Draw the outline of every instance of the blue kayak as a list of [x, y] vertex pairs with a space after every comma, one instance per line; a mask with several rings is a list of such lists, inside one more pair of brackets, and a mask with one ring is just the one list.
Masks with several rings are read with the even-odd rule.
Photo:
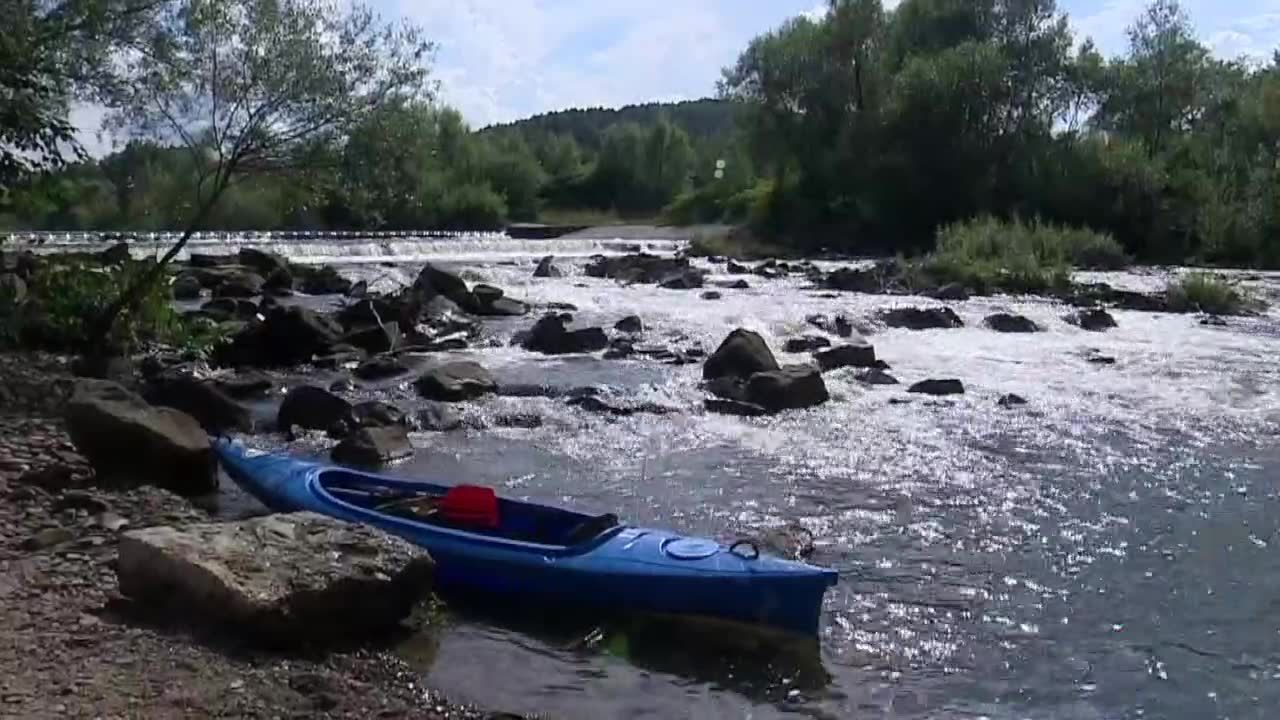
[[451, 489], [448, 485], [384, 476], [252, 450], [235, 441], [220, 438], [214, 445], [220, 461], [235, 482], [274, 511], [311, 511], [344, 520], [372, 525], [428, 549], [436, 563], [436, 583], [441, 588], [507, 595], [556, 605], [594, 608], [602, 611], [700, 618], [754, 624], [794, 634], [816, 635], [824, 592], [837, 582], [837, 572], [759, 553], [753, 544], [741, 542], [728, 547], [711, 540], [686, 537], [666, 531], [620, 525], [613, 515], [593, 516], [555, 507], [502, 498], [496, 499], [497, 526], [485, 529], [459, 527], [434, 517], [404, 510], [412, 501], [444, 497]]

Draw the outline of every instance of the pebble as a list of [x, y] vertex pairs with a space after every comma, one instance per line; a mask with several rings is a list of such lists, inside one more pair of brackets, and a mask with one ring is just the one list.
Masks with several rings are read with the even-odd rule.
[[23, 548], [30, 551], [38, 551], [71, 541], [74, 537], [73, 533], [65, 528], [59, 527], [55, 528], [49, 528], [40, 531], [27, 538], [23, 543]]

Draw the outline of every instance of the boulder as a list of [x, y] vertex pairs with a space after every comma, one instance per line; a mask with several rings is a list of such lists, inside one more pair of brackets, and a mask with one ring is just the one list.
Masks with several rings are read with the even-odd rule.
[[595, 352], [605, 349], [608, 344], [608, 337], [600, 327], [587, 328], [570, 331], [565, 328], [564, 317], [554, 314], [543, 315], [526, 334], [521, 344], [527, 350], [552, 355]]
[[1117, 327], [1116, 321], [1107, 311], [1100, 308], [1094, 308], [1077, 311], [1065, 317], [1065, 321], [1086, 331], [1101, 332]]
[[251, 268], [262, 277], [267, 278], [278, 273], [283, 273], [283, 276], [289, 279], [288, 284], [292, 285], [292, 275], [289, 264], [286, 259], [278, 254], [252, 248], [241, 248], [237, 254], [238, 264]]
[[872, 368], [858, 374], [854, 379], [863, 384], [873, 386], [879, 386], [898, 385], [899, 381], [893, 376], [882, 369], [878, 368]]
[[540, 278], [556, 278], [563, 277], [563, 271], [554, 265], [552, 256], [546, 256], [540, 260], [532, 276]]
[[487, 301], [481, 300], [475, 309], [474, 314], [482, 316], [514, 317], [528, 314], [529, 306], [522, 302], [506, 297], [500, 297]]
[[128, 244], [124, 242], [119, 242], [104, 250], [98, 254], [99, 261], [104, 265], [119, 265], [131, 260], [131, 256]]
[[924, 293], [925, 296], [936, 299], [946, 301], [964, 301], [969, 299], [970, 295], [965, 286], [959, 283], [949, 283], [928, 291]]
[[784, 410], [808, 408], [824, 403], [830, 398], [821, 374], [817, 368], [805, 365], [794, 365], [775, 370], [755, 373], [746, 381], [743, 400], [748, 403], [759, 406], [772, 413], [780, 412]]
[[383, 324], [355, 328], [346, 333], [342, 338], [342, 342], [358, 348], [372, 354], [388, 352], [398, 349], [402, 342], [402, 335], [399, 326], [391, 321]]
[[413, 424], [415, 428], [422, 431], [439, 432], [447, 432], [459, 429], [463, 424], [461, 418], [446, 404], [427, 400], [417, 411], [413, 419]]
[[675, 408], [664, 406], [649, 402], [637, 403], [621, 403], [611, 402], [594, 395], [577, 395], [567, 399], [565, 404], [595, 413], [609, 415], [616, 417], [627, 417], [638, 414], [644, 414], [665, 415], [677, 412]]
[[464, 361], [445, 364], [427, 371], [414, 383], [419, 394], [426, 399], [449, 402], [465, 401], [491, 393], [497, 389], [497, 385], [488, 371], [477, 363]]
[[275, 271], [270, 275], [266, 276], [263, 288], [265, 294], [276, 297], [286, 297], [294, 295], [294, 280], [287, 270], [280, 269]]
[[877, 361], [874, 347], [866, 342], [840, 345], [829, 350], [817, 353], [815, 357], [819, 367], [824, 372], [846, 367], [871, 368], [876, 367]]
[[473, 312], [478, 308], [477, 298], [468, 288], [466, 282], [455, 274], [436, 267], [428, 262], [420, 272], [412, 287], [412, 292], [418, 300], [424, 303], [438, 296], [448, 299], [466, 312]]
[[923, 309], [912, 307], [883, 310], [879, 314], [880, 320], [890, 327], [897, 328], [904, 328], [913, 330], [963, 328], [963, 323], [956, 313], [949, 308], [944, 307]]
[[390, 297], [366, 297], [341, 309], [336, 316], [339, 322], [349, 330], [364, 327], [398, 323], [403, 305], [398, 298]]
[[252, 365], [272, 367], [294, 365], [309, 362], [315, 357], [332, 354], [341, 336], [341, 327], [331, 319], [306, 308], [293, 306], [273, 308], [265, 317], [263, 322], [252, 325], [234, 337], [224, 358], [234, 365]]
[[217, 487], [213, 454], [208, 436], [197, 421], [187, 414], [171, 408], [150, 406], [141, 397], [110, 381], [80, 380], [65, 410], [68, 431], [77, 450], [86, 457], [100, 478], [116, 477], [166, 488], [185, 495], [198, 495], [214, 491]]
[[294, 427], [315, 430], [329, 430], [340, 424], [354, 425], [352, 404], [319, 387], [304, 385], [291, 389], [285, 397], [277, 413], [277, 428], [282, 432], [288, 432]]
[[961, 381], [957, 379], [928, 379], [914, 384], [908, 388], [908, 392], [913, 393], [941, 396], [963, 394], [965, 389]]
[[249, 320], [255, 318], [259, 313], [259, 306], [249, 300], [223, 297], [211, 300], [203, 304], [200, 308], [201, 313], [217, 322], [224, 322], [234, 320]]
[[1040, 327], [1030, 319], [1018, 314], [1002, 313], [997, 313], [986, 317], [983, 322], [986, 327], [994, 331], [1004, 333], [1033, 333], [1041, 331]]
[[216, 255], [197, 253], [190, 253], [188, 261], [188, 265], [194, 268], [213, 268], [239, 264], [236, 256], [226, 255]]
[[822, 287], [833, 290], [871, 294], [884, 293], [885, 281], [883, 275], [874, 269], [840, 268], [827, 274], [820, 283]]
[[212, 383], [204, 382], [188, 375], [167, 375], [161, 374], [147, 389], [145, 396], [151, 404], [177, 409], [196, 419], [205, 430], [211, 433], [222, 433], [229, 431], [250, 432], [254, 428], [249, 410], [238, 403]]
[[261, 294], [265, 281], [263, 277], [254, 273], [243, 273], [227, 278], [213, 289], [213, 297], [218, 298], [250, 298]]
[[477, 284], [472, 288], [471, 292], [477, 302], [482, 306], [490, 304], [504, 297], [504, 290], [487, 284]]
[[602, 357], [604, 360], [614, 360], [627, 358], [635, 354], [635, 349], [634, 344], [629, 338], [614, 338], [609, 344]]
[[365, 525], [349, 523], [312, 513], [262, 516], [237, 522], [193, 524], [178, 528], [162, 526], [124, 532], [120, 539], [116, 572], [121, 594], [179, 615], [194, 624], [233, 627], [236, 636], [275, 647], [281, 644], [361, 641], [395, 629], [431, 591], [433, 564], [426, 550]]
[[792, 338], [787, 340], [784, 345], [784, 351], [790, 353], [808, 353], [820, 350], [831, 346], [831, 341], [825, 337], [816, 335], [808, 335], [798, 338]]
[[192, 300], [200, 298], [202, 286], [198, 277], [190, 273], [182, 273], [176, 276], [171, 287], [172, 294], [175, 300]]
[[842, 338], [848, 338], [853, 336], [855, 329], [852, 322], [845, 315], [838, 315], [833, 319], [821, 314], [807, 316], [806, 322], [811, 325], [819, 329]]
[[364, 280], [360, 280], [352, 285], [343, 295], [350, 299], [363, 299], [367, 297], [369, 293], [369, 286], [368, 282]]
[[312, 266], [296, 265], [290, 265], [290, 271], [294, 278], [297, 289], [304, 293], [311, 295], [344, 295], [351, 290], [353, 283], [349, 279], [345, 278], [332, 266], [326, 265], [317, 268]]
[[[666, 280], [690, 268], [688, 258], [670, 258], [641, 253], [631, 255], [610, 257], [596, 256], [584, 269], [585, 274], [591, 277], [610, 278], [629, 282], [651, 284]], [[701, 280], [701, 272], [697, 274]]]
[[414, 452], [405, 427], [401, 425], [389, 425], [376, 427], [362, 427], [341, 441], [331, 452], [331, 458], [338, 463], [360, 467], [374, 467], [401, 460], [412, 456]]
[[696, 268], [686, 267], [671, 273], [662, 278], [659, 282], [659, 287], [666, 289], [685, 290], [702, 288], [704, 283], [704, 275], [702, 271]]
[[763, 407], [742, 401], [720, 398], [709, 398], [704, 401], [704, 406], [707, 411], [720, 414], [744, 417], [758, 417], [768, 415], [768, 411]]
[[728, 289], [741, 290], [750, 289], [750, 285], [748, 281], [744, 279], [740, 279], [731, 283], [725, 284], [724, 287]]
[[775, 371], [780, 369], [776, 359], [763, 338], [754, 332], [740, 328], [731, 333], [705, 362], [702, 377], [707, 380], [724, 377], [745, 379], [758, 372]]
[[719, 300], [723, 297], [722, 293], [715, 291], [707, 291], [700, 295], [701, 299], [710, 301]]
[[371, 382], [378, 381], [409, 374], [412, 370], [409, 366], [397, 358], [389, 356], [378, 356], [364, 362], [353, 371], [353, 375], [358, 379]]
[[1028, 404], [1027, 400], [1021, 396], [1014, 394], [1007, 394], [998, 399], [998, 405], [1003, 408], [1007, 409]]
[[751, 274], [751, 269], [731, 259], [726, 262], [726, 273], [733, 275], [740, 275]]
[[620, 332], [631, 334], [638, 334], [644, 332], [644, 324], [640, 317], [635, 315], [631, 315], [621, 319], [614, 325], [614, 329]]
[[264, 397], [270, 395], [275, 388], [275, 381], [263, 373], [252, 371], [245, 371], [228, 378], [220, 379], [215, 383], [220, 390], [231, 398], [242, 399]]

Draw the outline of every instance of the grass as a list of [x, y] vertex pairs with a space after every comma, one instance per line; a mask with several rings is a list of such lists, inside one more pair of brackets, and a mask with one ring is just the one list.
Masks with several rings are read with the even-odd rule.
[[743, 226], [728, 229], [702, 232], [696, 233], [689, 246], [687, 253], [695, 257], [721, 256], [741, 260], [759, 260], [771, 258], [786, 258], [796, 254], [795, 250], [761, 240]]
[[1111, 236], [1083, 229], [1062, 227], [1035, 221], [1028, 223], [1021, 220], [1003, 221], [989, 216], [947, 226], [939, 231], [937, 248], [919, 262], [919, 272], [935, 284], [960, 283], [978, 293], [987, 293], [998, 290], [1023, 293], [1040, 293], [1060, 290], [1069, 286], [1071, 269], [1117, 269], [1125, 266], [1129, 260], [1120, 246]]
[[545, 208], [539, 214], [538, 221], [543, 224], [573, 226], [604, 226], [638, 224], [643, 225], [657, 225], [662, 224], [662, 218], [654, 216], [626, 217], [620, 215], [614, 210], [603, 210], [588, 208]]
[[1256, 305], [1256, 301], [1222, 276], [1207, 272], [1195, 271], [1183, 275], [1169, 282], [1166, 291], [1170, 309], [1179, 312], [1202, 312], [1217, 315], [1227, 315], [1242, 314]]

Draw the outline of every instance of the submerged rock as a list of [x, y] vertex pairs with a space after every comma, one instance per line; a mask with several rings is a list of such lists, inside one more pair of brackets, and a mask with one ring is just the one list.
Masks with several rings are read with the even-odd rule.
[[351, 330], [342, 337], [341, 341], [370, 353], [379, 353], [388, 352], [398, 349], [402, 343], [402, 335], [398, 324], [387, 322], [380, 325], [373, 325]]
[[147, 400], [153, 404], [177, 409], [196, 419], [206, 431], [216, 433], [233, 430], [248, 433], [254, 428], [249, 411], [212, 383], [203, 382], [187, 375], [169, 376], [161, 375], [150, 385], [145, 394]]
[[309, 295], [344, 295], [350, 291], [352, 286], [352, 281], [344, 277], [332, 266], [326, 265], [316, 268], [312, 266], [298, 265], [290, 265], [290, 269], [295, 281], [298, 290]]
[[553, 264], [554, 256], [546, 256], [540, 260], [534, 271], [533, 276], [539, 278], [556, 278], [563, 277], [564, 274], [562, 270]]
[[884, 370], [879, 368], [873, 368], [857, 374], [855, 380], [863, 384], [873, 386], [882, 386], [899, 385], [899, 380]]
[[315, 357], [331, 354], [341, 338], [342, 328], [333, 320], [305, 307], [273, 307], [261, 323], [251, 325], [237, 335], [223, 355], [228, 364], [270, 367], [293, 365], [309, 362]]
[[118, 478], [159, 486], [184, 495], [197, 495], [211, 492], [217, 488], [213, 454], [208, 436], [195, 419], [179, 410], [150, 406], [140, 397], [111, 381], [81, 380], [77, 384], [65, 412], [68, 431], [77, 450], [88, 459], [101, 478]]
[[879, 318], [888, 326], [894, 328], [903, 328], [913, 330], [938, 329], [949, 329], [963, 327], [963, 322], [955, 312], [949, 308], [943, 307], [922, 309], [913, 307], [886, 309], [879, 313]]
[[957, 283], [949, 283], [923, 293], [925, 296], [940, 300], [949, 301], [964, 301], [969, 299], [970, 295], [964, 285]]
[[1019, 395], [1010, 393], [1002, 396], [998, 401], [999, 406], [1006, 409], [1024, 405], [1027, 405], [1027, 400]]
[[642, 319], [634, 314], [621, 319], [614, 325], [614, 329], [620, 332], [631, 334], [638, 334], [644, 332], [644, 325]]
[[1081, 310], [1064, 317], [1065, 321], [1087, 331], [1102, 332], [1118, 326], [1115, 320], [1107, 311], [1100, 308]]
[[815, 367], [804, 365], [794, 365], [775, 370], [755, 373], [747, 380], [742, 400], [748, 403], [760, 406], [771, 412], [812, 407], [824, 403], [830, 398], [821, 374]]
[[426, 551], [406, 541], [370, 528], [310, 513], [264, 516], [238, 522], [195, 524], [180, 528], [157, 527], [128, 531], [121, 536], [116, 572], [121, 593], [138, 601], [160, 606], [194, 625], [218, 624], [235, 628], [239, 637], [268, 644], [360, 640], [394, 628], [425, 598], [432, 586], [433, 564]]
[[778, 370], [780, 366], [764, 339], [755, 332], [740, 328], [732, 331], [729, 335], [704, 363], [703, 378], [707, 380], [724, 377], [731, 377], [745, 380], [755, 373]]
[[761, 406], [741, 401], [723, 398], [709, 398], [704, 401], [704, 406], [707, 411], [719, 414], [730, 415], [742, 417], [760, 417], [770, 414], [767, 410]]
[[465, 361], [449, 363], [429, 370], [415, 382], [415, 386], [421, 396], [427, 399], [448, 402], [458, 402], [468, 400], [494, 392], [498, 388], [496, 383], [486, 369], [474, 362]]
[[710, 301], [713, 300], [720, 300], [723, 296], [721, 292], [715, 291], [706, 291], [701, 294], [701, 299]]
[[409, 374], [413, 370], [406, 364], [397, 358], [390, 356], [379, 356], [365, 361], [354, 370], [353, 374], [356, 378], [366, 381], [379, 381]]
[[877, 360], [874, 347], [866, 342], [844, 344], [823, 352], [814, 355], [820, 369], [824, 372], [846, 367], [872, 368], [876, 366]]
[[319, 387], [305, 385], [294, 388], [288, 392], [277, 413], [277, 428], [282, 432], [288, 432], [294, 427], [316, 430], [328, 430], [341, 423], [352, 424], [352, 405], [345, 400]]
[[469, 290], [465, 281], [457, 275], [427, 263], [420, 272], [411, 289], [412, 294], [421, 302], [426, 302], [438, 296], [443, 297], [454, 303], [465, 312], [474, 312], [478, 307], [478, 301], [475, 295]]
[[399, 426], [408, 428], [409, 422], [405, 412], [393, 405], [380, 401], [366, 401], [353, 405], [351, 416], [356, 427], [365, 428]]
[[268, 376], [258, 371], [245, 371], [228, 378], [221, 379], [216, 382], [217, 387], [225, 394], [236, 399], [244, 399], [267, 396], [275, 389], [275, 382]]
[[963, 394], [965, 390], [962, 382], [957, 379], [928, 379], [914, 384], [907, 391], [912, 393], [940, 396]]
[[418, 430], [434, 432], [446, 432], [460, 429], [463, 425], [461, 418], [446, 404], [433, 401], [426, 401], [418, 410], [414, 417], [414, 425]]
[[400, 424], [375, 427], [362, 427], [340, 442], [331, 452], [331, 458], [338, 463], [360, 467], [374, 467], [404, 459], [413, 455], [414, 450], [409, 440], [406, 428]]
[[226, 279], [213, 289], [213, 297], [218, 298], [250, 298], [261, 294], [266, 280], [256, 273], [243, 273]]
[[282, 273], [290, 278], [290, 285], [292, 277], [288, 261], [282, 256], [278, 254], [253, 248], [241, 248], [237, 254], [238, 264], [251, 268], [260, 275], [264, 277], [270, 277], [278, 273]]
[[1041, 328], [1033, 321], [1021, 315], [1006, 313], [997, 313], [986, 317], [983, 322], [986, 327], [994, 331], [1004, 333], [1031, 333], [1040, 332]]
[[701, 270], [690, 267], [686, 267], [668, 275], [660, 280], [659, 287], [666, 289], [683, 290], [702, 288], [704, 283], [704, 275]]
[[798, 338], [792, 338], [787, 340], [784, 345], [784, 351], [790, 353], [807, 353], [816, 351], [831, 347], [831, 341], [825, 337], [814, 335], [808, 335]]
[[600, 327], [592, 327], [569, 331], [565, 326], [565, 318], [556, 314], [543, 315], [527, 333], [521, 344], [526, 350], [552, 355], [596, 352], [605, 349], [608, 344], [608, 337]]

